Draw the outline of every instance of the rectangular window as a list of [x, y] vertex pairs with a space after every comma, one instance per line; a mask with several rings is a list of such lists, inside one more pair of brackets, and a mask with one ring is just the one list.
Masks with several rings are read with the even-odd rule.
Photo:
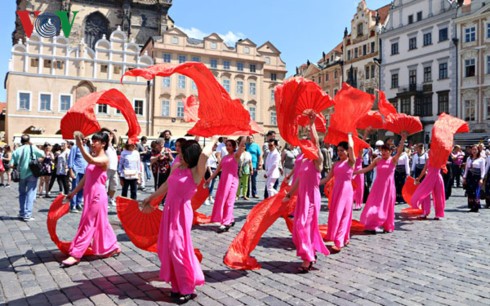
[[256, 93], [256, 83], [249, 83], [249, 93], [250, 95], [254, 95], [255, 97]]
[[445, 93], [438, 93], [438, 114], [445, 113], [449, 113], [449, 93], [447, 92], [443, 92]]
[[358, 48], [355, 48], [354, 51], [354, 58], [358, 58]]
[[270, 114], [270, 124], [275, 126], [276, 124], [277, 126], [277, 116], [276, 111], [271, 111]]
[[490, 23], [487, 23], [487, 33], [486, 38], [489, 39], [490, 39]]
[[115, 65], [113, 67], [113, 74], [120, 74], [121, 72], [121, 66]]
[[422, 100], [422, 116], [432, 116], [432, 95], [425, 95]]
[[271, 102], [274, 103], [275, 101], [275, 91], [276, 90], [272, 89], [270, 91]]
[[363, 55], [366, 55], [367, 53], [367, 45], [363, 45]]
[[464, 104], [465, 106], [464, 110], [465, 116], [465, 121], [474, 121], [476, 118], [476, 107], [475, 100], [465, 100]]
[[185, 63], [186, 61], [186, 56], [184, 55], [179, 55], [178, 58], [179, 63], [182, 64], [180, 63]]
[[107, 114], [108, 112], [108, 108], [106, 104], [98, 104], [98, 107], [97, 112], [100, 114]]
[[165, 53], [163, 55], [163, 61], [166, 63], [170, 63], [171, 61], [171, 54]]
[[277, 79], [277, 74], [275, 73], [271, 73], [271, 79], [272, 81], [276, 81]]
[[329, 74], [328, 71], [325, 75], [325, 81], [329, 81]]
[[475, 76], [476, 67], [475, 64], [475, 59], [473, 58], [474, 59], [469, 59], [465, 60], [465, 77], [471, 77]]
[[40, 97], [40, 111], [50, 111], [51, 109], [51, 94], [41, 94]]
[[19, 93], [19, 109], [22, 110], [30, 110], [30, 93]]
[[254, 64], [250, 64], [249, 69], [250, 67], [250, 72], [256, 72], [256, 65]]
[[31, 67], [38, 67], [39, 65], [39, 59], [35, 58], [31, 58], [31, 59], [30, 63]]
[[439, 66], [439, 79], [447, 79], [448, 77], [448, 64], [446, 63], [440, 63]]
[[52, 66], [52, 61], [50, 60], [44, 60], [43, 62], [44, 68], [51, 68]]
[[201, 61], [200, 57], [196, 56], [193, 56], [191, 59], [191, 61], [196, 62], [200, 62]]
[[228, 93], [230, 92], [230, 80], [228, 79], [224, 79], [223, 82], [223, 86]]
[[448, 40], [448, 28], [444, 28], [439, 30], [439, 42], [445, 41]]
[[413, 37], [409, 39], [409, 50], [413, 50], [417, 48], [417, 38], [415, 37]]
[[365, 68], [365, 78], [368, 79], [369, 79], [370, 75], [370, 68], [371, 67], [367, 66]]
[[184, 117], [184, 102], [182, 101], [178, 101], [177, 104], [177, 117], [182, 118]]
[[432, 82], [432, 75], [431, 68], [429, 65], [428, 67], [424, 67], [424, 83]]
[[162, 103], [162, 111], [161, 115], [164, 117], [169, 117], [170, 115], [170, 101], [166, 100], [163, 100]]
[[108, 65], [103, 64], [103, 65], [100, 66], [100, 72], [103, 73], [107, 73], [108, 69]]
[[351, 60], [351, 50], [348, 50], [347, 55], [347, 60]]
[[490, 98], [486, 98], [487, 115], [487, 120], [489, 120], [490, 118]]
[[411, 69], [413, 70], [409, 70], [409, 85], [416, 85], [417, 83], [417, 73], [416, 69]]
[[223, 69], [228, 70], [230, 70], [230, 61], [224, 61], [223, 64]]
[[178, 88], [183, 89], [185, 89], [186, 85], [186, 81], [185, 79], [186, 77], [182, 75], [179, 75], [178, 78]]
[[371, 47], [370, 52], [373, 53], [375, 52], [375, 42], [371, 42]]
[[64, 67], [64, 62], [59, 60], [55, 62], [55, 68], [58, 69], [63, 69]]
[[396, 43], [392, 43], [391, 46], [391, 55], [395, 55], [399, 54], [399, 45], [397, 41]]
[[69, 110], [71, 106], [71, 96], [69, 95], [61, 95], [60, 98], [60, 111], [65, 112]]
[[237, 81], [236, 86], [236, 92], [238, 95], [242, 95], [243, 93], [243, 81]]
[[337, 79], [338, 77], [338, 72], [336, 69], [334, 72], [334, 79]]
[[375, 78], [375, 72], [376, 66], [372, 65], [371, 68], [371, 78]]
[[175, 36], [173, 36], [171, 42], [173, 44], [178, 44], [179, 42], [179, 38]]
[[166, 88], [170, 88], [171, 86], [171, 78], [169, 77], [163, 77], [163, 87]]
[[391, 88], [394, 89], [394, 88], [398, 88], [399, 84], [399, 77], [398, 73], [392, 73], [391, 78]]
[[143, 100], [135, 100], [134, 103], [134, 108], [136, 115], [141, 115], [142, 117], [143, 113]]
[[401, 99], [401, 112], [406, 114], [410, 114], [411, 112], [411, 102], [410, 97], [406, 97]]
[[218, 65], [218, 63], [217, 59], [211, 59], [210, 62], [211, 69], [212, 68], [216, 69]]
[[192, 79], [191, 82], [191, 89], [193, 90], [197, 90], [197, 88], [196, 84]]
[[252, 120], [256, 120], [256, 107], [254, 106], [250, 106], [249, 109], [249, 113]]
[[211, 42], [210, 44], [210, 48], [213, 49], [217, 49], [217, 43], [215, 42]]
[[486, 73], [489, 74], [490, 74], [490, 55], [487, 55], [487, 68]]
[[423, 45], [426, 46], [431, 45], [432, 43], [432, 33], [425, 33], [423, 36]]
[[237, 62], [237, 71], [243, 71], [244, 69], [244, 64], [241, 62]]
[[412, 24], [414, 22], [414, 18], [413, 15], [409, 15], [408, 18], [408, 24]]
[[465, 42], [474, 42], [476, 39], [476, 29], [473, 25], [473, 27], [467, 28], [465, 30]]
[[422, 19], [422, 11], [418, 12], [417, 13], [417, 21], [421, 21]]

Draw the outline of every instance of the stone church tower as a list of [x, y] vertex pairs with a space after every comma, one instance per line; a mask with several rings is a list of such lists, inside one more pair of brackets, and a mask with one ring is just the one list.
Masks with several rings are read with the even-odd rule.
[[[60, 10], [72, 12], [78, 10], [69, 39], [71, 44], [77, 44], [83, 39], [86, 45], [93, 49], [96, 41], [104, 36], [109, 37], [112, 31], [116, 30], [118, 26], [127, 33], [130, 40], [134, 40], [137, 44], [143, 45], [151, 36], [159, 36], [166, 30], [173, 28], [173, 21], [168, 15], [168, 11], [172, 4], [172, 0], [17, 0], [17, 10], [41, 11], [41, 15], [44, 12], [54, 12]], [[17, 43], [19, 39], [25, 40], [25, 33], [20, 20], [17, 15], [15, 29], [12, 35], [13, 44]], [[31, 19], [34, 24], [34, 15], [31, 14]], [[74, 15], [70, 14], [70, 21]]]

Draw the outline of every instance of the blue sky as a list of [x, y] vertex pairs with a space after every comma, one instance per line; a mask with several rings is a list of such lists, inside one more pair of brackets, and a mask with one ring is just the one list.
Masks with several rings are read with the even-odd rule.
[[[178, 26], [196, 39], [214, 32], [224, 36], [225, 40], [233, 42], [240, 38], [249, 38], [258, 45], [270, 40], [282, 53], [281, 57], [286, 63], [289, 75], [295, 72], [295, 68], [308, 60], [315, 62], [321, 57], [322, 51], [328, 52], [341, 41], [345, 27], [350, 28], [350, 23], [359, 1], [355, 0], [344, 0], [340, 1], [326, 0], [229, 0], [175, 0], [169, 14]], [[0, 88], [0, 101], [5, 101], [6, 97], [3, 82], [8, 66], [11, 48], [11, 35], [14, 28], [15, 16], [15, 0], [2, 1], [2, 8], [0, 12], [0, 38], [3, 42], [0, 52], [0, 73], [2, 84]], [[376, 9], [391, 2], [387, 0], [367, 0], [368, 8]]]

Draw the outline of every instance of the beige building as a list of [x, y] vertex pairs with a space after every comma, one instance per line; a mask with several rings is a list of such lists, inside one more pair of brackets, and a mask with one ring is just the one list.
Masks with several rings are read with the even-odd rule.
[[[14, 136], [24, 133], [37, 135], [37, 143], [43, 143], [45, 139], [50, 139], [49, 135], [60, 134], [60, 121], [63, 116], [76, 100], [92, 92], [116, 88], [123, 92], [133, 104], [141, 125], [143, 133], [149, 133], [151, 121], [148, 115], [147, 96], [147, 82], [132, 80], [120, 85], [120, 79], [124, 71], [131, 68], [150, 66], [154, 62], [148, 55], [140, 55], [140, 48], [135, 42], [128, 42], [126, 33], [118, 29], [109, 38], [104, 37], [96, 42], [94, 51], [82, 41], [75, 47], [71, 46], [66, 38], [60, 36], [53, 38], [42, 38], [34, 32], [24, 45], [21, 40], [12, 48], [12, 55], [9, 65], [9, 71], [6, 77], [7, 106], [6, 121], [6, 141], [12, 143]], [[97, 117], [100, 125], [115, 128], [122, 132], [128, 131], [125, 119], [115, 110], [105, 105], [101, 105], [96, 108]]]
[[473, 138], [475, 142], [489, 136], [490, 129], [490, 6], [483, 1], [479, 0], [473, 0], [458, 10], [458, 16], [455, 20], [458, 43], [457, 77], [458, 91], [458, 96], [456, 110], [458, 116], [469, 123], [471, 133], [465, 137]]
[[[218, 34], [212, 34], [201, 40], [189, 37], [176, 27], [163, 33], [162, 37], [152, 37], [144, 47], [142, 51], [152, 56], [157, 64], [166, 63], [177, 64], [189, 61], [205, 63], [234, 100], [239, 98], [254, 120], [266, 131], [270, 129], [277, 130], [277, 119], [274, 98], [274, 87], [283, 81], [287, 72], [285, 64], [280, 57], [280, 52], [270, 41], [258, 46], [249, 39], [240, 40], [233, 46], [227, 46]], [[153, 85], [150, 115], [153, 124], [150, 134], [155, 135], [170, 127], [174, 135], [183, 135], [192, 127], [192, 123], [183, 122], [185, 99], [191, 95], [197, 95], [197, 88], [192, 80], [184, 76], [176, 74], [166, 78], [157, 77], [154, 81]]]

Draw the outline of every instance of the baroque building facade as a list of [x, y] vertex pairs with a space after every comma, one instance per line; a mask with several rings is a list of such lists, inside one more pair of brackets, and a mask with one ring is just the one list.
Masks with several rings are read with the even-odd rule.
[[457, 17], [454, 22], [458, 39], [458, 50], [456, 82], [457, 82], [458, 99], [454, 106], [457, 115], [469, 123], [471, 134], [466, 136], [476, 140], [480, 140], [488, 136], [490, 129], [490, 4], [488, 1], [474, 0], [459, 9]]
[[[249, 39], [240, 40], [233, 46], [228, 46], [218, 34], [213, 33], [202, 39], [191, 38], [176, 27], [165, 32], [162, 36], [154, 37], [143, 47], [142, 52], [146, 52], [154, 58], [156, 64], [166, 63], [173, 64], [183, 63], [188, 61], [205, 63], [233, 99], [240, 99], [243, 105], [249, 112], [252, 119], [256, 121], [263, 130], [277, 129], [277, 118], [274, 97], [274, 87], [282, 82], [287, 74], [286, 66], [280, 57], [281, 52], [269, 41], [259, 46]], [[197, 95], [197, 89], [193, 81], [185, 76], [176, 74], [165, 78], [156, 78], [153, 83], [152, 98], [152, 110], [153, 134], [157, 134], [171, 126], [174, 134], [184, 135], [193, 124], [183, 122], [185, 99], [191, 95]]]
[[419, 116], [424, 127], [424, 133], [420, 133], [414, 136], [416, 140], [428, 142], [433, 124], [440, 113], [444, 112], [455, 115], [456, 83], [453, 77], [456, 48], [453, 42], [455, 36], [453, 22], [456, 12], [456, 4], [450, 4], [447, 0], [394, 0], [389, 12], [389, 21], [380, 37], [382, 44], [382, 58], [381, 89], [386, 92], [386, 96], [399, 112], [411, 115]]
[[376, 10], [369, 9], [365, 0], [361, 0], [358, 4], [356, 11], [351, 21], [351, 29], [350, 33], [345, 28], [343, 42], [343, 74], [345, 82], [354, 87], [372, 94], [376, 94], [375, 90], [380, 88], [379, 76], [381, 60], [380, 53], [379, 34], [390, 18], [388, 14], [391, 5], [386, 5]]

